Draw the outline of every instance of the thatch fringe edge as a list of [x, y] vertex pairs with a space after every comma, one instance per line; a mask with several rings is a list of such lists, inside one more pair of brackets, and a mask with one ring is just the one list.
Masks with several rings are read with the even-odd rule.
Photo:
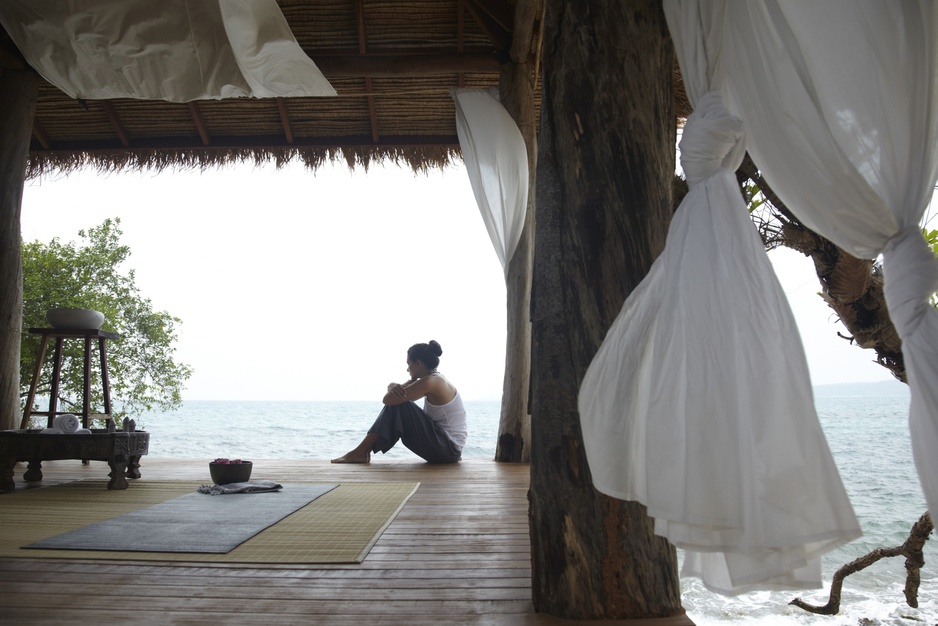
[[28, 157], [26, 179], [63, 175], [79, 170], [92, 169], [105, 174], [123, 171], [143, 171], [160, 172], [166, 170], [212, 169], [239, 163], [253, 163], [257, 165], [272, 163], [278, 168], [297, 160], [313, 171], [330, 162], [345, 162], [350, 170], [362, 169], [366, 172], [371, 164], [383, 162], [409, 166], [415, 173], [424, 173], [462, 162], [461, 150], [446, 146], [354, 147], [259, 149], [255, 148], [193, 149], [115, 150], [88, 152], [32, 152]]

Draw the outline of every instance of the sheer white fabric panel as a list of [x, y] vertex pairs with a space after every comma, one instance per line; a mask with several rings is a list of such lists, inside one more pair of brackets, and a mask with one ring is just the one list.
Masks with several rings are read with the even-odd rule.
[[287, 96], [335, 96], [335, 92], [312, 61], [300, 50], [275, 0], [165, 0], [161, 2], [134, 0], [85, 2], [56, 0], [3, 0], [0, 4], [0, 21], [28, 62], [44, 78], [73, 98], [94, 99], [129, 98], [184, 102], [199, 99]]
[[710, 589], [728, 594], [756, 588], [816, 587], [821, 585], [820, 555], [862, 534], [817, 419], [805, 357], [791, 311], [740, 195], [734, 174], [745, 152], [742, 120], [728, 112], [722, 101], [723, 71], [721, 38], [725, 1], [664, 3], [694, 112], [687, 121], [681, 143], [682, 164], [691, 188], [672, 220], [665, 249], [639, 287], [630, 295], [583, 379], [578, 406], [594, 485], [605, 494], [646, 503], [657, 533], [686, 550], [683, 575], [699, 576]]
[[457, 134], [475, 198], [492, 243], [505, 272], [519, 242], [527, 208], [529, 175], [526, 148], [522, 135], [515, 122], [498, 100], [496, 89], [455, 89], [451, 91], [456, 105]]
[[691, 188], [672, 221], [665, 249], [639, 287], [627, 300], [585, 376], [578, 399], [585, 444], [595, 487], [611, 496], [645, 503], [657, 532], [686, 551], [683, 575], [699, 576], [709, 588], [724, 593], [739, 593], [758, 583], [761, 588], [821, 585], [819, 555], [860, 535], [859, 527], [830, 454], [815, 411], [805, 358], [793, 316], [740, 196], [733, 173], [741, 157], [741, 121], [727, 113], [717, 92], [709, 92], [700, 100], [687, 124], [681, 144], [682, 160]]
[[331, 85], [297, 43], [275, 0], [218, 0], [226, 33], [239, 68], [251, 91], [251, 96], [260, 98], [285, 97], [337, 96]]
[[892, 2], [874, 0], [776, 1], [753, 2], [732, 0], [727, 12], [725, 61], [731, 96], [745, 116], [752, 154], [770, 185], [801, 221], [856, 256], [866, 258], [884, 254], [885, 294], [891, 317], [903, 341], [903, 352], [911, 390], [910, 427], [915, 461], [930, 511], [938, 512], [938, 312], [928, 304], [928, 296], [938, 289], [938, 263], [922, 238], [919, 223], [933, 192], [938, 171], [938, 4], [929, 0]]

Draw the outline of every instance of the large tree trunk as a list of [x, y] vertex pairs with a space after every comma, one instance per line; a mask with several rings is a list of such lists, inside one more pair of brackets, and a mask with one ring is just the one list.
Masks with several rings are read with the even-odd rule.
[[[675, 154], [675, 123], [672, 92], [673, 48], [659, 0], [567, 2], [548, 0], [544, 35], [542, 100], [537, 179], [537, 213], [532, 304], [532, 429], [530, 509], [533, 601], [536, 610], [569, 619], [659, 618], [683, 615], [675, 548], [656, 535], [643, 505], [608, 498], [594, 489], [583, 446], [576, 398], [585, 371], [628, 294], [636, 287], [662, 249], [672, 212], [671, 191]], [[667, 621], [690, 623], [686, 616]]]
[[515, 32], [509, 62], [501, 66], [500, 91], [503, 105], [518, 125], [526, 145], [529, 171], [528, 202], [522, 235], [516, 250], [509, 263], [506, 277], [507, 297], [507, 337], [505, 370], [499, 431], [495, 460], [502, 462], [528, 462], [530, 454], [530, 418], [528, 404], [529, 397], [531, 334], [530, 317], [530, 298], [532, 277], [535, 213], [535, 179], [537, 151], [534, 97], [534, 83], [537, 69], [531, 65], [539, 57], [531, 48], [532, 42], [540, 40], [532, 30], [541, 26], [543, 10], [543, 0], [519, 0], [515, 9]]
[[3, 70], [0, 74], [0, 429], [13, 429], [19, 426], [19, 375], [22, 322], [22, 276], [20, 220], [21, 204], [30, 139], [37, 96], [38, 77], [31, 71]]

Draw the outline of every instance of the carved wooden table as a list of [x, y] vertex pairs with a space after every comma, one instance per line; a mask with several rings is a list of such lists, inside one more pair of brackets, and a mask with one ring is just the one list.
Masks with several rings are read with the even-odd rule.
[[22, 479], [26, 481], [38, 481], [42, 479], [41, 461], [48, 460], [78, 459], [107, 461], [111, 470], [107, 489], [121, 490], [128, 488], [127, 478], [140, 478], [139, 466], [140, 456], [148, 454], [149, 436], [148, 431], [119, 431], [109, 432], [104, 429], [93, 429], [91, 434], [41, 434], [41, 429], [0, 431], [0, 491], [10, 491], [14, 490], [13, 469], [18, 460], [29, 463]]

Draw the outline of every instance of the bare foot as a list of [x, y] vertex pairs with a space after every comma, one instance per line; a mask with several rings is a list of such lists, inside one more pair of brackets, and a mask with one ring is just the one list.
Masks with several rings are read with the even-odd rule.
[[346, 454], [341, 457], [331, 460], [331, 463], [347, 463], [366, 464], [370, 463], [370, 452], [361, 453], [357, 453], [353, 451]]

